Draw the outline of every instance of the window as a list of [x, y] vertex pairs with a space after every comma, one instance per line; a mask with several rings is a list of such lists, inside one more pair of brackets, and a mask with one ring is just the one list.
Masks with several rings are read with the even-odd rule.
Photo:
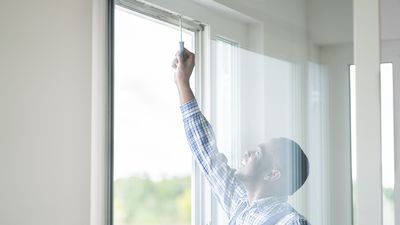
[[[393, 63], [383, 63], [381, 66], [381, 75], [380, 79], [381, 91], [381, 137], [382, 171], [382, 178], [383, 220], [383, 224], [388, 225], [394, 225], [395, 214], [394, 213], [394, 167], [394, 144], [393, 97]], [[356, 114], [355, 109], [355, 65], [350, 65], [350, 80], [351, 88], [350, 86], [351, 100], [351, 116], [352, 158], [352, 168], [353, 190], [353, 196], [355, 195], [354, 191], [357, 184], [357, 179], [356, 142], [355, 138], [356, 136], [355, 130], [356, 122], [355, 118]], [[353, 221], [353, 224], [357, 224], [357, 221]], [[353, 198], [353, 208], [355, 208], [354, 202]]]
[[[180, 35], [178, 27], [117, 5], [115, 9], [114, 53], [115, 57], [114, 68], [114, 140], [113, 153], [114, 157], [113, 180], [113, 225], [191, 225], [192, 187], [192, 157], [186, 141], [179, 106], [179, 97], [174, 83], [171, 62], [178, 47]], [[195, 33], [184, 28], [183, 39], [187, 49], [194, 52]]]
[[[239, 100], [238, 96], [240, 95], [238, 81], [238, 67], [239, 63], [238, 60], [239, 53], [238, 44], [232, 41], [220, 37], [219, 36], [215, 42], [216, 65], [214, 79], [215, 84], [214, 86], [215, 100], [213, 103], [214, 108], [216, 137], [219, 151], [225, 154], [228, 159], [228, 164], [235, 169], [239, 165], [241, 156], [239, 147], [240, 145], [239, 123], [240, 125], [239, 114]], [[228, 219], [223, 210], [218, 204], [217, 199], [213, 199], [212, 207], [213, 211], [213, 220], [217, 224], [228, 224]]]
[[381, 65], [381, 128], [382, 164], [383, 206], [383, 224], [388, 225], [395, 225], [394, 202], [394, 179], [395, 181], [394, 172], [394, 134], [393, 95], [393, 63], [385, 63]]
[[350, 118], [351, 123], [350, 128], [351, 126], [351, 160], [352, 182], [352, 193], [353, 215], [353, 225], [357, 225], [356, 220], [357, 216], [355, 215], [356, 201], [355, 197], [356, 195], [356, 184], [357, 166], [356, 151], [357, 147], [356, 142], [356, 110], [355, 112], [356, 107], [355, 96], [356, 96], [355, 77], [355, 66], [351, 64], [349, 68], [350, 80], [350, 114], [351, 120]]

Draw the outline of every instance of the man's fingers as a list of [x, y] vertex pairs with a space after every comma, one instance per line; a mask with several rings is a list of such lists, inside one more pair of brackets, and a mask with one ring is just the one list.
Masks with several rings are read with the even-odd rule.
[[178, 59], [177, 58], [173, 58], [175, 59], [173, 60], [171, 65], [172, 67], [172, 68], [176, 69], [177, 67]]
[[191, 52], [185, 48], [184, 51], [185, 55], [189, 56], [187, 57], [194, 56], [194, 53]]
[[195, 55], [191, 53], [190, 55], [189, 53], [189, 55], [187, 59], [188, 59], [190, 63], [194, 63], [195, 57]]
[[184, 60], [183, 56], [184, 55], [180, 53], [180, 52], [179, 50], [176, 54], [176, 57], [178, 61], [178, 63], [180, 63], [184, 61], [183, 58]]
[[180, 60], [179, 61], [180, 53], [178, 50], [175, 55], [175, 58], [174, 61], [175, 59], [178, 64]]
[[175, 55], [176, 58], [173, 60], [173, 64], [172, 67], [175, 68], [176, 68], [178, 64], [184, 63], [184, 61], [187, 61], [192, 64], [193, 63], [194, 65], [195, 56], [194, 54], [185, 48], [183, 54], [180, 54], [180, 51], [177, 51]]
[[187, 60], [191, 63], [189, 64], [194, 64], [195, 58], [195, 54], [186, 49], [183, 50], [185, 50], [186, 60]]

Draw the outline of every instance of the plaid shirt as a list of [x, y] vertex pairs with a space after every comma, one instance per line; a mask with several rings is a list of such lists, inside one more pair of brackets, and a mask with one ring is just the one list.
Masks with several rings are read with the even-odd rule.
[[230, 220], [229, 225], [262, 225], [266, 224], [287, 225], [309, 225], [306, 219], [301, 215], [287, 203], [287, 197], [269, 197], [262, 199], [258, 199], [250, 204], [248, 200], [247, 191], [243, 185], [235, 176], [235, 170], [231, 168], [227, 165], [227, 159], [224, 154], [218, 152], [213, 131], [211, 126], [201, 112], [195, 99], [194, 99], [180, 106], [182, 113], [186, 135], [192, 152], [195, 158], [211, 186], [213, 191], [222, 207], [227, 214]]

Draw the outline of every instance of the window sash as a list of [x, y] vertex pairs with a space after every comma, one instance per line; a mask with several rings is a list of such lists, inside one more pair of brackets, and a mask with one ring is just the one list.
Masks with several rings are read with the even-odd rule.
[[[108, 85], [108, 99], [109, 107], [107, 122], [108, 126], [107, 167], [107, 190], [106, 196], [107, 202], [106, 206], [107, 212], [107, 224], [113, 225], [113, 171], [114, 151], [113, 147], [114, 115], [113, 116], [114, 108], [114, 15], [115, 5], [129, 10], [137, 15], [145, 15], [168, 24], [176, 26], [180, 26], [180, 18], [178, 15], [135, 0], [110, 0], [108, 7]], [[209, 29], [199, 22], [182, 17], [182, 28], [195, 32], [194, 40], [195, 44], [196, 59], [195, 76], [195, 94], [200, 106], [203, 111], [207, 111], [206, 102], [202, 100], [207, 98], [207, 91], [205, 87], [209, 84], [205, 75], [208, 71], [205, 62], [209, 63], [209, 57], [202, 58], [202, 51], [206, 52], [210, 45], [208, 41], [210, 36]], [[193, 157], [192, 162], [192, 207], [191, 224], [208, 224], [210, 220], [210, 213], [206, 210], [210, 204], [211, 194], [206, 186], [206, 181], [202, 175], [200, 170]]]
[[145, 3], [134, 0], [115, 0], [115, 4], [122, 7], [138, 13], [144, 15], [151, 17], [157, 20], [160, 20], [175, 26], [180, 26], [180, 19], [182, 19], [182, 28], [195, 32], [204, 30], [204, 26], [198, 21], [192, 20], [184, 17], [180, 17], [178, 14], [162, 9], [160, 9], [155, 6]]

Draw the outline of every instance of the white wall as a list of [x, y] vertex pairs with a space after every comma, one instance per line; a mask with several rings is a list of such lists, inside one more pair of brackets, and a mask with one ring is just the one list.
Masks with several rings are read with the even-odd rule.
[[327, 157], [329, 160], [329, 174], [330, 190], [329, 197], [332, 216], [329, 224], [339, 224], [348, 225], [352, 224], [351, 179], [351, 148], [350, 123], [350, 92], [349, 69], [349, 65], [353, 63], [353, 46], [350, 44], [344, 44], [342, 45], [333, 45], [325, 46], [320, 48], [321, 64], [325, 66], [329, 81], [329, 132], [329, 147], [327, 153]]
[[258, 52], [268, 56], [293, 61], [299, 61], [304, 60], [307, 55], [307, 1], [303, 0], [294, 2], [289, 0], [273, 1], [260, 1], [252, 2], [237, 0], [215, 0], [215, 1], [225, 5], [254, 18], [262, 24], [262, 44], [264, 52]]
[[80, 225], [88, 225], [90, 216], [90, 155], [91, 77], [91, 0], [52, 1], [48, 0], [36, 1], [2, 1], [0, 9], [0, 116], [0, 200], [0, 224], [37, 225]]
[[353, 0], [337, 0], [333, 1], [329, 0], [307, 0], [307, 22], [309, 30], [309, 37], [312, 42], [321, 45], [344, 43], [352, 42], [353, 34]]

